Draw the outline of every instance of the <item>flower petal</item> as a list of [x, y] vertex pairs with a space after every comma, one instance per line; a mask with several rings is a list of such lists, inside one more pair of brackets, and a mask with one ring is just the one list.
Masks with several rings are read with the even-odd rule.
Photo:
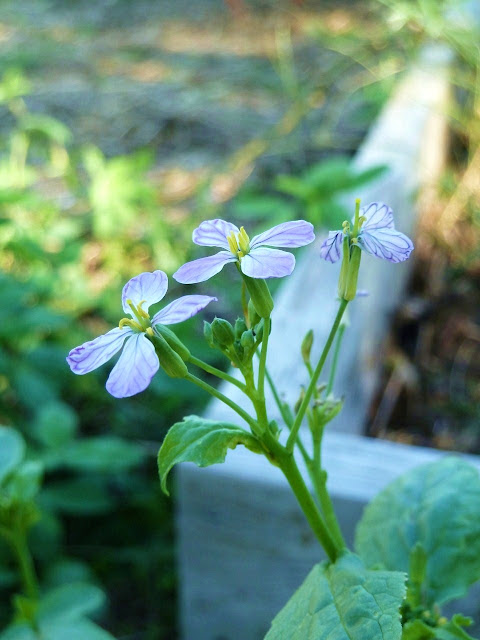
[[148, 311], [149, 306], [158, 302], [165, 296], [168, 286], [168, 280], [167, 275], [162, 271], [158, 270], [153, 272], [145, 272], [138, 275], [129, 280], [124, 287], [122, 293], [122, 304], [124, 312], [131, 314], [131, 310], [127, 303], [129, 298], [136, 307], [140, 302], [145, 301], [145, 304], [141, 307], [146, 311]]
[[402, 262], [409, 258], [411, 252], [414, 248], [412, 241], [404, 234], [394, 229], [379, 228], [372, 231], [368, 231], [362, 230], [358, 238], [358, 243], [359, 247], [372, 255], [394, 263]]
[[211, 246], [218, 247], [229, 250], [229, 246], [226, 238], [233, 231], [238, 234], [239, 230], [237, 226], [221, 219], [203, 221], [193, 232], [192, 237], [194, 243], [203, 246]]
[[159, 368], [159, 361], [152, 343], [143, 333], [137, 333], [128, 340], [118, 361], [111, 372], [106, 384], [106, 388], [111, 395], [117, 398], [129, 397], [143, 391], [149, 384], [152, 378]]
[[250, 243], [251, 249], [264, 245], [276, 247], [294, 248], [304, 246], [310, 244], [315, 238], [313, 225], [311, 223], [301, 220], [297, 221], [293, 221], [280, 224], [254, 237]]
[[128, 327], [121, 328], [117, 327], [106, 333], [71, 350], [66, 359], [73, 373], [81, 375], [91, 372], [105, 363], [118, 352], [121, 348], [125, 339], [133, 333], [132, 329]]
[[249, 277], [263, 279], [283, 277], [291, 274], [295, 266], [295, 257], [290, 253], [276, 249], [272, 249], [265, 247], [259, 247], [250, 251], [250, 253], [243, 257], [240, 263], [242, 272]]
[[330, 231], [328, 237], [322, 244], [320, 250], [320, 257], [327, 261], [333, 263], [337, 262], [340, 258], [342, 254], [343, 231]]
[[207, 280], [220, 272], [225, 264], [237, 261], [237, 258], [229, 251], [221, 251], [214, 255], [202, 258], [186, 263], [175, 272], [173, 276], [177, 281], [183, 284], [190, 284], [202, 282]]
[[370, 231], [382, 228], [389, 228], [393, 229], [394, 227], [393, 211], [389, 206], [381, 202], [374, 202], [361, 208], [359, 213], [366, 218], [366, 220], [361, 228]]
[[159, 323], [167, 325], [174, 324], [184, 321], [192, 317], [202, 310], [212, 301], [217, 301], [217, 298], [203, 295], [186, 295], [181, 297], [169, 304], [155, 315], [151, 321], [153, 325]]

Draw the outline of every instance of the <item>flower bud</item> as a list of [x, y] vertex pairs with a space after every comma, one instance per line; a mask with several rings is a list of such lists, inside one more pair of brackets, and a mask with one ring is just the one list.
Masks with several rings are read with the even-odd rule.
[[338, 292], [339, 298], [343, 298], [345, 293], [346, 285], [348, 274], [350, 258], [350, 249], [349, 238], [345, 235], [343, 239], [343, 255], [338, 285]]
[[233, 328], [231, 324], [226, 320], [219, 318], [215, 318], [211, 325], [213, 340], [221, 349], [225, 349], [232, 345], [235, 339]]
[[234, 327], [234, 332], [235, 338], [236, 340], [240, 340], [244, 332], [248, 329], [245, 321], [244, 318], [239, 317], [236, 321]]
[[152, 329], [152, 333], [147, 334], [154, 345], [157, 354], [159, 359], [160, 365], [167, 375], [173, 378], [183, 378], [188, 374], [188, 370], [182, 358], [175, 352], [162, 335], [154, 334]]
[[187, 348], [176, 335], [176, 334], [164, 325], [158, 324], [155, 326], [155, 330], [164, 338], [167, 343], [184, 361], [188, 361], [190, 358], [190, 352]]
[[213, 348], [215, 347], [213, 339], [213, 335], [212, 328], [210, 323], [206, 321], [204, 321], [203, 331], [205, 339], [210, 347]]
[[243, 274], [242, 274], [253, 305], [259, 316], [263, 318], [269, 318], [273, 309], [274, 304], [266, 281], [262, 279], [251, 278]]
[[302, 342], [301, 349], [301, 353], [303, 360], [305, 364], [309, 364], [310, 360], [310, 356], [314, 338], [313, 330], [311, 328], [305, 336]]
[[241, 337], [240, 342], [242, 346], [247, 352], [252, 349], [253, 349], [255, 342], [255, 340], [254, 335], [252, 330], [248, 330], [243, 333]]

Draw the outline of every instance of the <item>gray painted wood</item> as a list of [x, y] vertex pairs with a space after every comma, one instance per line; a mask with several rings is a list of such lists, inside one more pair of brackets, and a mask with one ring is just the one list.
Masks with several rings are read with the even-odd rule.
[[[228, 454], [227, 463], [203, 470], [188, 464], [181, 466], [177, 475], [178, 512], [177, 516], [182, 636], [184, 640], [261, 640], [271, 620], [322, 555], [282, 475], [263, 458], [241, 449]], [[440, 457], [439, 452], [364, 438], [356, 434], [361, 431], [381, 358], [381, 345], [390, 317], [397, 304], [408, 276], [409, 264], [391, 265], [366, 255], [362, 262], [360, 287], [370, 290], [369, 298], [356, 300], [352, 305], [355, 320], [347, 331], [339, 367], [337, 395], [350, 391], [344, 410], [325, 437], [324, 457], [335, 506], [348, 541], [352, 542], [354, 527], [366, 503], [393, 478], [416, 465]], [[391, 168], [387, 174], [351, 198], [361, 197], [364, 203], [384, 199], [395, 209], [397, 227], [413, 235], [415, 223], [415, 196], [419, 190], [437, 177], [443, 155], [441, 132], [445, 129], [443, 114], [448, 93], [446, 70], [449, 58], [441, 48], [426, 51], [421, 65], [405, 76], [356, 157], [355, 164], [359, 169], [385, 163]], [[294, 275], [285, 281], [275, 300], [269, 368], [284, 397], [294, 403], [300, 385], [307, 383], [299, 355], [301, 340], [308, 329], [315, 327], [317, 356], [329, 329], [338, 304], [335, 299], [338, 269], [318, 259], [319, 242], [300, 255]], [[237, 419], [223, 405], [213, 402], [205, 414], [212, 419]], [[224, 386], [221, 390], [244, 404], [235, 390]], [[270, 398], [270, 417], [279, 417]]]

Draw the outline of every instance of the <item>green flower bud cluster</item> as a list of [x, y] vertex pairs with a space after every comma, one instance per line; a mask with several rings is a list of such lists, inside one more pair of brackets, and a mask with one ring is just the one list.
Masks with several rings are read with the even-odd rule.
[[204, 335], [207, 342], [211, 348], [219, 349], [223, 353], [229, 358], [234, 366], [241, 367], [245, 364], [250, 363], [261, 338], [261, 334], [263, 327], [263, 322], [257, 315], [255, 320], [260, 322], [254, 325], [255, 329], [248, 327], [246, 321], [242, 318], [237, 318], [234, 326], [226, 320], [221, 318], [215, 318], [212, 323], [204, 322]]

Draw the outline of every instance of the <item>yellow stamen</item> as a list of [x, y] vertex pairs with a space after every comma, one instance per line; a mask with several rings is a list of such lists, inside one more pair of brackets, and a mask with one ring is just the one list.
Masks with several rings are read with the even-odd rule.
[[137, 306], [137, 309], [140, 315], [144, 318], [149, 319], [149, 317], [148, 313], [144, 310], [142, 309], [142, 305], [147, 302], [146, 300], [142, 300]]
[[236, 255], [238, 254], [239, 248], [236, 236], [234, 231], [232, 231], [227, 237], [227, 241], [231, 252], [232, 254]]
[[152, 328], [153, 327], [148, 327], [146, 330], [146, 332], [148, 335], [153, 337], [154, 336], [154, 332]]
[[119, 324], [119, 328], [123, 329], [126, 326], [138, 331], [143, 331], [143, 329], [140, 324], [131, 319], [127, 318], [124, 318], [120, 320]]
[[365, 221], [366, 223], [367, 218], [364, 216], [360, 216], [359, 221], [359, 228], [361, 228], [364, 223]]
[[250, 248], [249, 244], [250, 240], [248, 235], [245, 230], [243, 226], [242, 226], [238, 235], [238, 244], [240, 249], [243, 254], [244, 255], [248, 254]]

